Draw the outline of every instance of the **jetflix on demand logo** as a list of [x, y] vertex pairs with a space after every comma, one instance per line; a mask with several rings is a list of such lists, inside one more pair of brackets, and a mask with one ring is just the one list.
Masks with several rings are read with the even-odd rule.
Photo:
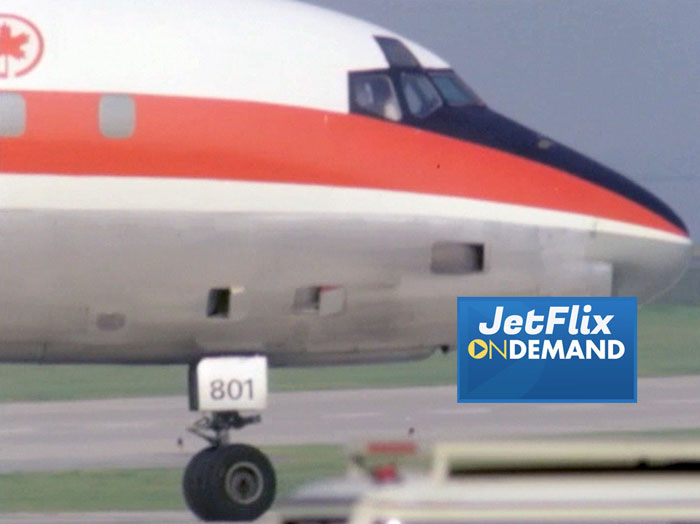
[[633, 297], [597, 298], [458, 298], [458, 401], [463, 402], [637, 402], [636, 322], [637, 302]]
[[20, 77], [28, 73], [35, 68], [40, 61], [44, 50], [44, 43], [42, 35], [36, 26], [30, 21], [20, 16], [0, 13], [0, 79], [6, 79]]

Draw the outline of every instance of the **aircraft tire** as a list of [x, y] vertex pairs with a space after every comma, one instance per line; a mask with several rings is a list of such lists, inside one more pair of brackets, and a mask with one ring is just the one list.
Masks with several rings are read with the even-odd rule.
[[255, 520], [268, 510], [275, 498], [276, 482], [274, 470], [268, 458], [255, 447], [242, 444], [234, 444], [205, 449], [193, 458], [185, 471], [183, 483], [187, 505], [199, 518], [206, 521], [219, 520], [248, 521]]
[[185, 470], [183, 477], [183, 493], [186, 504], [191, 511], [201, 519], [206, 521], [215, 519], [211, 497], [206, 494], [209, 487], [207, 472], [209, 466], [208, 462], [213, 456], [218, 448], [210, 447], [202, 450], [192, 457]]

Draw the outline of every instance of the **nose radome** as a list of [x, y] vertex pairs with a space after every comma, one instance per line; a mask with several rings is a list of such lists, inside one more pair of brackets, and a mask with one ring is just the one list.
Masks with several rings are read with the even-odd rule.
[[627, 177], [601, 166], [608, 172], [616, 193], [628, 200], [640, 205], [657, 218], [655, 227], [646, 227], [642, 229], [630, 228], [627, 234], [616, 236], [612, 242], [611, 248], [614, 253], [613, 294], [617, 296], [636, 296], [641, 305], [663, 294], [677, 283], [685, 272], [692, 257], [693, 247], [686, 224], [672, 208], [655, 194]]
[[679, 235], [662, 235], [645, 237], [633, 235], [629, 236], [617, 236], [610, 240], [609, 252], [613, 265], [613, 296], [636, 296], [641, 304], [658, 297], [678, 283], [689, 265], [693, 252], [693, 244], [687, 236]]
[[603, 189], [616, 193], [622, 200], [634, 205], [639, 211], [632, 212], [632, 223], [620, 229], [619, 234], [609, 237], [611, 259], [616, 260], [613, 264], [613, 294], [617, 296], [636, 296], [640, 303], [645, 303], [661, 295], [678, 282], [686, 270], [692, 256], [693, 247], [686, 224], [676, 212], [656, 194], [629, 178], [565, 146], [559, 146], [553, 153], [553, 163], [597, 185]]

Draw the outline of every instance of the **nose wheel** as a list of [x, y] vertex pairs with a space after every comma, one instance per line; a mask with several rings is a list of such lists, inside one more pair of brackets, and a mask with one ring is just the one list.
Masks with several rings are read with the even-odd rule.
[[276, 489], [276, 480], [274, 470], [268, 458], [257, 448], [242, 444], [211, 446], [201, 451], [192, 458], [185, 471], [183, 481], [183, 489], [186, 502], [191, 511], [201, 519], [207, 521], [227, 520], [238, 521], [253, 521], [268, 510], [274, 500]]

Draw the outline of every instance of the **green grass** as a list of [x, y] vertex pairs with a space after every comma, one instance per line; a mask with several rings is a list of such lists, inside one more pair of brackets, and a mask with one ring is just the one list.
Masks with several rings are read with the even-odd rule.
[[660, 305], [642, 307], [639, 312], [638, 325], [638, 371], [640, 376], [658, 376], [692, 374], [700, 374], [700, 307]]
[[[181, 491], [182, 470], [178, 468], [162, 468], [158, 469], [118, 469], [87, 471], [18, 473], [0, 475], [0, 512], [31, 511], [107, 511], [111, 510], [128, 511], [183, 510], [185, 507]], [[278, 480], [278, 498], [281, 498], [300, 485], [311, 480], [341, 474], [345, 471], [346, 463], [342, 448], [338, 446], [280, 446], [264, 448], [274, 462]]]
[[669, 440], [677, 441], [684, 440], [689, 440], [698, 441], [700, 438], [700, 428], [691, 427], [687, 428], [675, 428], [651, 430], [627, 431], [611, 431], [584, 433], [573, 433], [566, 436], [578, 440], [591, 438], [598, 439], [620, 439]]
[[0, 475], [0, 507], [2, 512], [33, 511], [41, 512], [54, 511], [99, 511], [118, 510], [125, 511], [148, 510], [180, 510], [185, 509], [180, 487], [181, 469], [165, 469], [77, 471], [46, 473], [16, 473]]
[[[38, 400], [151, 396], [158, 395], [182, 395], [186, 390], [186, 370], [184, 366], [20, 365], [0, 365], [0, 401]], [[425, 386], [456, 383], [456, 354], [445, 355], [438, 354], [424, 361], [393, 364], [327, 367], [299, 369], [272, 369], [270, 376], [270, 384], [273, 391], [383, 387]], [[642, 308], [639, 313], [638, 343], [639, 347], [638, 367], [640, 376], [656, 376], [690, 374], [700, 374], [700, 307], [656, 305]]]
[[[183, 395], [186, 391], [186, 366], [62, 365], [19, 364], [0, 364], [0, 402], [98, 398], [173, 395]], [[456, 354], [446, 355], [438, 354], [419, 362], [350, 366], [271, 369], [270, 374], [270, 388], [274, 391], [333, 389], [347, 389], [367, 387], [384, 387], [423, 386], [456, 383]]]
[[74, 365], [9, 364], [0, 366], [0, 401], [15, 401], [66, 400], [96, 398], [131, 397], [182, 394], [186, 394], [186, 369], [182, 366], [130, 366]]

